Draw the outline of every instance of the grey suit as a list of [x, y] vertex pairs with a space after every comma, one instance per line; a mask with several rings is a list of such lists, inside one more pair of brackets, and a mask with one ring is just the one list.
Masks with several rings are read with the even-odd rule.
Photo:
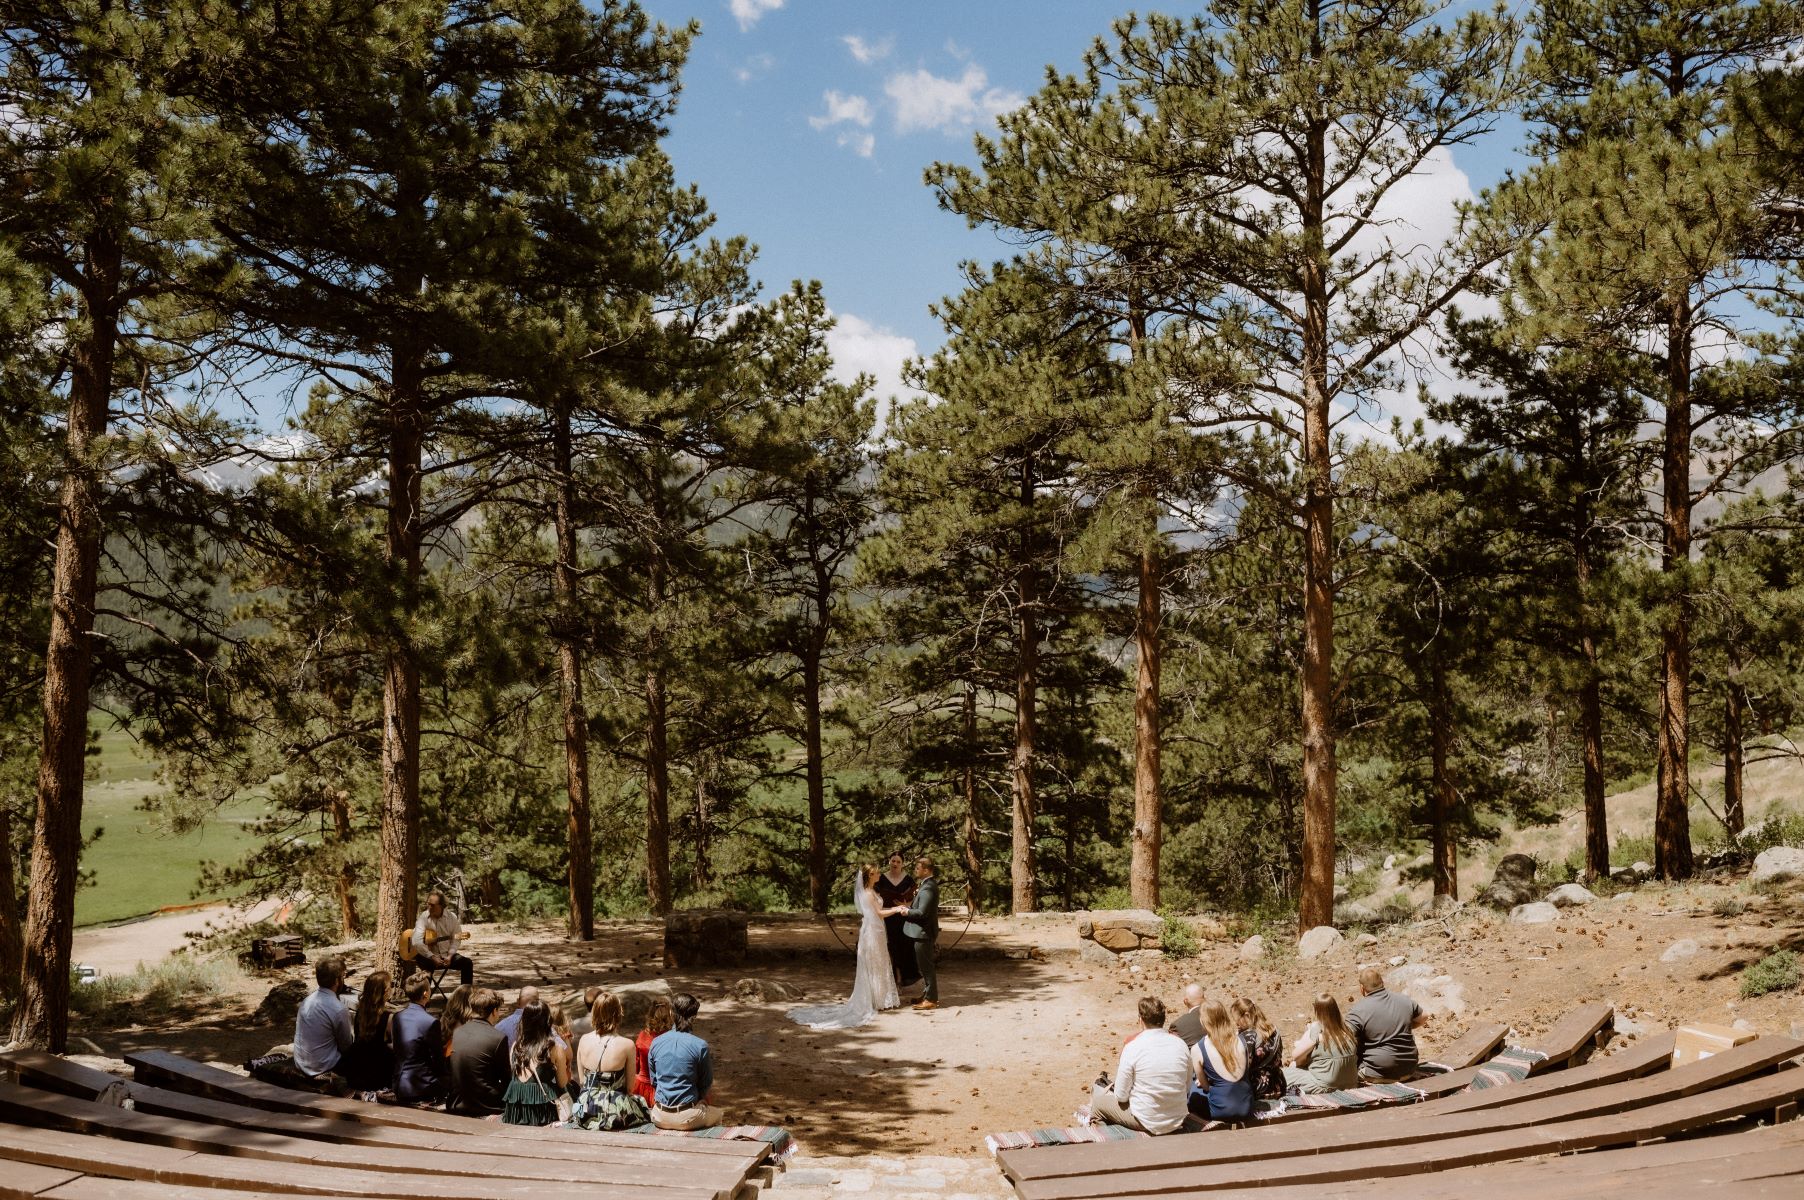
[[919, 881], [915, 897], [905, 917], [903, 931], [914, 943], [918, 968], [924, 984], [922, 999], [938, 1002], [935, 962], [935, 943], [938, 933], [938, 882], [936, 876], [929, 876]]

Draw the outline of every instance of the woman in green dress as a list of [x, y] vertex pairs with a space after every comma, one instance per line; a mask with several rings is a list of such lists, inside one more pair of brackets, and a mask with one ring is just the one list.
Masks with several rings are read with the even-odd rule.
[[548, 1009], [542, 1001], [534, 1000], [521, 1009], [519, 1035], [510, 1053], [512, 1076], [503, 1098], [503, 1124], [541, 1126], [556, 1124], [565, 1117], [560, 1110], [559, 1098], [563, 1097], [567, 1110], [569, 1097], [568, 1088], [571, 1076], [569, 1050], [553, 1039]]

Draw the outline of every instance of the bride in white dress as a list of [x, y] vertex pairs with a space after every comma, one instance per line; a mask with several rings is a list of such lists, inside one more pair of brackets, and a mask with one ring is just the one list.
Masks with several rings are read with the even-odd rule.
[[793, 1021], [821, 1030], [856, 1028], [872, 1021], [878, 1011], [899, 1007], [900, 1001], [887, 947], [883, 910], [873, 889], [878, 872], [877, 866], [867, 864], [859, 870], [854, 887], [855, 902], [862, 918], [857, 941], [855, 978], [850, 998], [842, 1004], [798, 1007], [785, 1014]]

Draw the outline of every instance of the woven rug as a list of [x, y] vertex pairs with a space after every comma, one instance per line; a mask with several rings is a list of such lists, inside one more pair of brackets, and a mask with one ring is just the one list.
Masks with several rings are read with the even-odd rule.
[[1350, 1089], [1320, 1093], [1306, 1093], [1285, 1097], [1285, 1107], [1292, 1109], [1358, 1109], [1372, 1106], [1399, 1103], [1412, 1103], [1423, 1098], [1425, 1093], [1402, 1083], [1377, 1083]]
[[779, 1161], [786, 1160], [798, 1150], [798, 1143], [784, 1127], [751, 1125], [723, 1126], [687, 1131], [661, 1129], [648, 1124], [630, 1128], [624, 1132], [676, 1137], [684, 1137], [726, 1140], [760, 1141], [770, 1145], [773, 1158]]
[[1546, 1055], [1537, 1051], [1510, 1046], [1486, 1062], [1463, 1091], [1469, 1092], [1477, 1091], [1521, 1081], [1526, 1078], [1535, 1065], [1546, 1060]]
[[991, 1134], [985, 1138], [985, 1146], [993, 1158], [1000, 1151], [1044, 1146], [1132, 1140], [1147, 1137], [1144, 1132], [1101, 1122], [1085, 1126], [1053, 1127], [1022, 1131]]

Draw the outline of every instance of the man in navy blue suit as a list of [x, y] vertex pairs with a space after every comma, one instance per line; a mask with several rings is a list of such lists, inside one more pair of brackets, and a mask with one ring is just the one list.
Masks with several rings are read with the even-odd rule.
[[935, 955], [935, 945], [938, 933], [938, 884], [932, 860], [923, 855], [915, 860], [915, 871], [918, 881], [916, 895], [905, 916], [903, 932], [914, 944], [917, 964], [923, 983], [922, 999], [913, 1006], [916, 1010], [929, 1011], [939, 1007]]

